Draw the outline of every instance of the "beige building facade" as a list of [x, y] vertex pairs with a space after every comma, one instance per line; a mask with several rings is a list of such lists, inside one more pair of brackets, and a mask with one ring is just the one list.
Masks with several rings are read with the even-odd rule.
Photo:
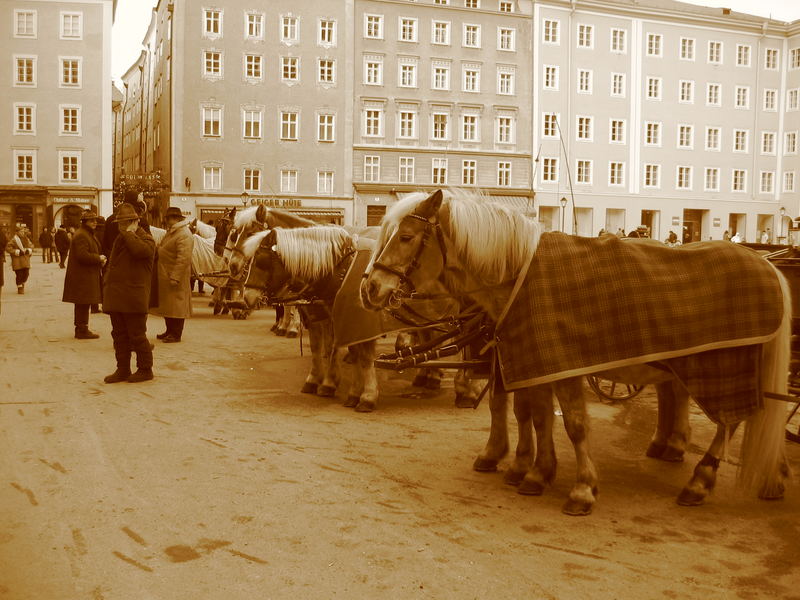
[[0, 13], [5, 33], [1, 41], [0, 86], [4, 118], [0, 120], [0, 137], [3, 141], [4, 160], [0, 160], [0, 224], [26, 223], [37, 239], [42, 228], [66, 222], [76, 224], [82, 209], [92, 207], [103, 213], [110, 212], [112, 204], [112, 140], [111, 55], [110, 36], [116, 2], [112, 0], [8, 0], [0, 4]]

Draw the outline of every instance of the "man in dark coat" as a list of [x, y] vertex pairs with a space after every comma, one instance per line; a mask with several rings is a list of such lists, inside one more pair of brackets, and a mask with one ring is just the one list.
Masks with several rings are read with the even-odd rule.
[[[135, 191], [129, 190], [124, 193], [123, 203], [130, 204], [140, 217], [139, 223], [140, 227], [149, 233], [149, 224], [146, 216], [147, 210], [147, 206], [145, 202], [138, 199], [138, 195]], [[103, 248], [105, 252], [110, 254], [114, 241], [118, 234], [119, 230], [116, 220], [115, 214], [112, 214], [105, 222], [103, 234]]]
[[42, 250], [42, 257], [43, 263], [49, 263], [53, 261], [53, 255], [52, 251], [53, 241], [53, 236], [50, 232], [49, 228], [44, 227], [39, 237], [39, 243]]
[[[139, 382], [153, 379], [153, 359], [152, 348], [146, 334], [147, 315], [149, 306], [151, 281], [155, 251], [155, 243], [152, 236], [139, 225], [139, 217], [131, 204], [123, 203], [117, 209], [114, 220], [119, 228], [119, 233], [115, 238], [104, 279], [103, 292], [103, 310], [111, 315], [112, 334], [117, 366], [115, 372], [103, 378], [106, 383], [114, 383], [123, 381]], [[132, 351], [137, 355], [137, 371], [131, 375], [130, 364]]]
[[81, 227], [75, 232], [71, 243], [66, 271], [62, 301], [74, 304], [75, 339], [95, 339], [100, 336], [88, 329], [90, 305], [99, 304], [101, 297], [101, 269], [107, 260], [94, 236], [97, 216], [95, 213], [85, 210], [81, 217]]
[[54, 235], [54, 240], [59, 256], [60, 263], [59, 264], [60, 268], [65, 268], [65, 264], [70, 245], [70, 241], [69, 234], [63, 222]]

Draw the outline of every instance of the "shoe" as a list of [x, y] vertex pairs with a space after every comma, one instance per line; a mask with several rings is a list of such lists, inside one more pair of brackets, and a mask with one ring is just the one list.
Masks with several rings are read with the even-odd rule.
[[109, 375], [104, 378], [104, 382], [109, 384], [118, 382], [127, 381], [131, 374], [130, 369], [123, 369], [117, 368], [114, 373]]
[[181, 341], [181, 339], [171, 334], [169, 334], [162, 338], [161, 337], [162, 342], [167, 343], [176, 343]]
[[18, 294], [24, 294], [24, 285], [18, 285], [17, 288]]
[[87, 328], [76, 328], [75, 335], [74, 334], [75, 339], [97, 339], [101, 336], [91, 331]]
[[134, 383], [152, 380], [154, 377], [152, 369], [145, 369], [139, 368], [136, 372], [130, 375], [126, 380], [130, 383]]
[[156, 337], [157, 339], [162, 340], [171, 334], [169, 334], [169, 332], [165, 332], [156, 335]]

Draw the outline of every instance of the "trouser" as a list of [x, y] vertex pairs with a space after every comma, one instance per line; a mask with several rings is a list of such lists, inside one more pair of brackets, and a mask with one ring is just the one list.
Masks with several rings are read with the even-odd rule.
[[20, 286], [26, 283], [28, 279], [30, 270], [29, 268], [24, 268], [20, 269], [14, 270], [16, 278], [16, 286]]
[[197, 282], [197, 288], [199, 293], [203, 293], [204, 291], [204, 281], [201, 279], [192, 277], [190, 281], [190, 290], [193, 290], [195, 282]]
[[69, 250], [67, 249], [68, 250], [60, 251], [60, 266], [64, 268], [65, 264]]
[[89, 314], [90, 304], [74, 304], [74, 323], [75, 327], [88, 327], [89, 319]]
[[131, 352], [136, 352], [137, 364], [138, 369], [151, 369], [153, 365], [153, 353], [146, 333], [147, 313], [126, 313], [112, 312], [110, 315], [112, 327], [112, 338], [117, 364], [117, 368], [123, 370], [130, 369]]
[[166, 332], [170, 335], [178, 339], [181, 339], [184, 326], [184, 319], [180, 318], [173, 318], [165, 317], [165, 324]]

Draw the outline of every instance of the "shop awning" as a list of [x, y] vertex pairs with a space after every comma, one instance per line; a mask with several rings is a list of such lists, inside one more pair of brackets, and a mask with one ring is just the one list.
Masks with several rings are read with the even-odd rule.
[[286, 210], [296, 215], [310, 218], [324, 216], [339, 217], [344, 215], [344, 209], [340, 208], [303, 208], [301, 209], [291, 208]]

